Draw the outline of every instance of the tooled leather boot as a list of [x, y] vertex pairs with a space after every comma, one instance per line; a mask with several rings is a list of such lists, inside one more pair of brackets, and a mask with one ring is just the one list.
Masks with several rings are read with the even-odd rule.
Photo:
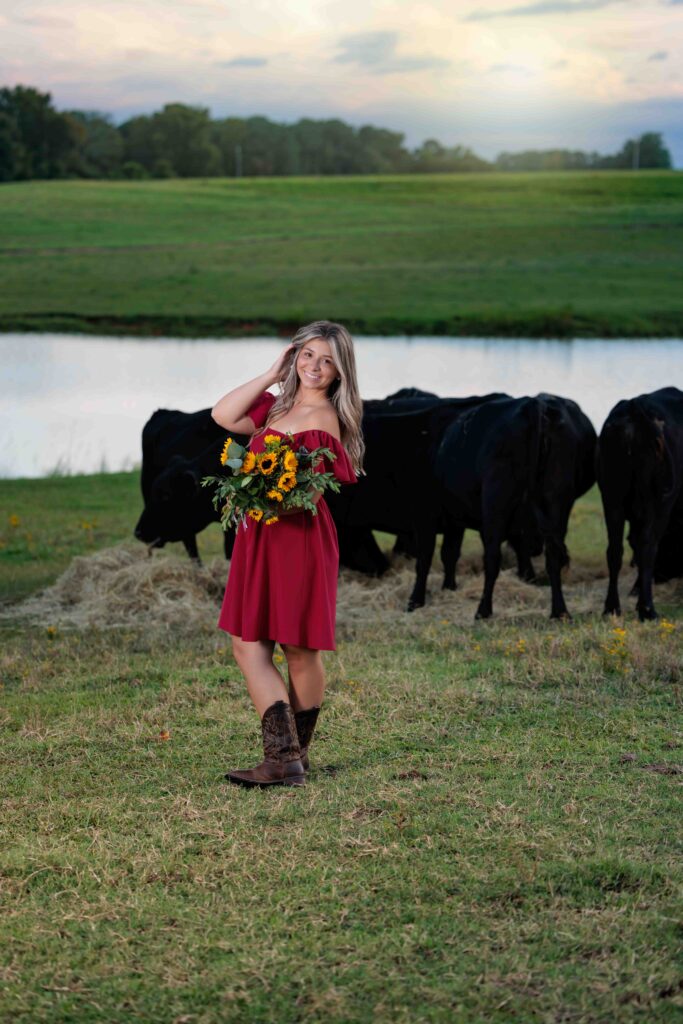
[[249, 787], [275, 785], [295, 785], [300, 786], [305, 784], [305, 775], [300, 756], [300, 750], [295, 719], [291, 706], [283, 701], [277, 701], [264, 712], [261, 723], [263, 737], [264, 759], [258, 766], [252, 769], [231, 771], [224, 776], [232, 783]]
[[309, 769], [308, 749], [314, 732], [320, 710], [320, 706], [314, 706], [308, 709], [299, 711], [294, 714], [301, 754], [301, 761], [305, 772]]

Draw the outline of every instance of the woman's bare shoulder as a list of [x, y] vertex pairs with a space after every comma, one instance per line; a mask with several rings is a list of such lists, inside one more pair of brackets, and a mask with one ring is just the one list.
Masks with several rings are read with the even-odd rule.
[[339, 441], [341, 440], [341, 432], [338, 417], [334, 407], [331, 403], [327, 406], [319, 407], [310, 411], [307, 417], [307, 429], [322, 429], [329, 433]]

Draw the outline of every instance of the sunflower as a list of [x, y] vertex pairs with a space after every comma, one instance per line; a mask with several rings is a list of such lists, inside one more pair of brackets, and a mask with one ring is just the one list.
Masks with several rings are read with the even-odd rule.
[[248, 516], [257, 522], [261, 520], [264, 514], [262, 510], [254, 509], [250, 509], [248, 512]]
[[275, 489], [268, 491], [266, 496], [271, 499], [281, 502], [283, 501], [283, 494], [279, 491]]
[[277, 454], [265, 452], [259, 455], [257, 459], [260, 472], [264, 475], [270, 475], [274, 470], [277, 464]]
[[274, 515], [272, 515], [264, 521], [266, 525], [270, 525], [275, 523], [278, 522], [278, 516]]
[[270, 434], [265, 436], [264, 440], [266, 444], [272, 443], [277, 445], [281, 445], [281, 439], [278, 435]]
[[280, 490], [287, 492], [293, 489], [296, 484], [296, 474], [290, 471], [282, 474], [278, 480], [278, 484], [277, 485]]
[[287, 450], [284, 456], [283, 462], [285, 470], [292, 472], [295, 472], [298, 467], [298, 461], [297, 457], [293, 451]]
[[242, 465], [241, 469], [242, 473], [247, 474], [251, 472], [254, 468], [256, 464], [256, 456], [252, 451], [248, 451], [245, 456]]
[[228, 450], [233, 440], [231, 437], [228, 437], [225, 442], [220, 456], [220, 461], [221, 465], [225, 466], [228, 458]]

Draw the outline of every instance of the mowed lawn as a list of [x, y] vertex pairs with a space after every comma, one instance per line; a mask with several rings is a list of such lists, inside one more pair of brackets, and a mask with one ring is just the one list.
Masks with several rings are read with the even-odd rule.
[[31, 328], [187, 335], [235, 333], [291, 327], [316, 318], [337, 318], [364, 332], [394, 332], [614, 336], [680, 335], [683, 323], [683, 175], [677, 172], [579, 172], [289, 179], [225, 179], [119, 182], [55, 181], [5, 184], [0, 190], [0, 329]]
[[[660, 590], [663, 621], [639, 625], [628, 598], [624, 621], [603, 621], [598, 611], [553, 624], [542, 614], [513, 618], [501, 593], [495, 621], [462, 627], [443, 616], [436, 578], [425, 610], [374, 619], [380, 591], [325, 660], [330, 689], [312, 754], [314, 769], [304, 790], [243, 792], [224, 783], [224, 770], [253, 763], [258, 751], [257, 724], [226, 637], [209, 621], [200, 628], [159, 629], [146, 618], [130, 628], [84, 630], [0, 620], [0, 1020], [23, 1022], [113, 1022], [297, 1024], [301, 1022], [463, 1022], [467, 1024], [672, 1022], [683, 1015], [683, 868], [681, 836], [683, 629], [679, 589]], [[128, 539], [140, 506], [137, 474], [1, 482], [0, 577], [4, 601], [14, 601], [53, 580], [72, 558]], [[568, 541], [579, 578], [603, 573], [604, 530], [594, 490], [576, 508]], [[203, 555], [219, 554], [220, 536], [213, 526], [201, 537]]]

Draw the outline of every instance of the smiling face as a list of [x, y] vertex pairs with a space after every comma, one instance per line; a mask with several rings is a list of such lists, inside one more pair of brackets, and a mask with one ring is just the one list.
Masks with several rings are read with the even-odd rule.
[[339, 374], [333, 358], [331, 348], [328, 342], [322, 339], [314, 339], [303, 343], [300, 349], [296, 363], [297, 373], [301, 388], [324, 394]]

